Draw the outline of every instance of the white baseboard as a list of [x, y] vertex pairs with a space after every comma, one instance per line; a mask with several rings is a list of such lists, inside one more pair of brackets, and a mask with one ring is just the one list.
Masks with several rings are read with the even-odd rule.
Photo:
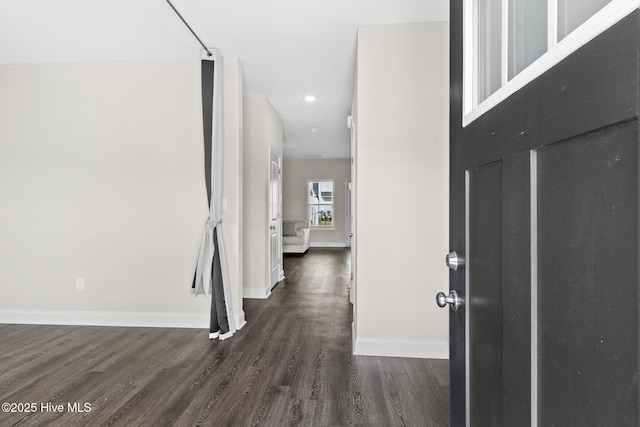
[[356, 337], [355, 322], [352, 322], [352, 350], [353, 354], [355, 354], [356, 344]]
[[402, 357], [417, 358], [440, 359], [449, 359], [449, 343], [446, 341], [415, 341], [409, 340], [387, 339], [356, 338], [353, 349], [354, 355], [375, 356]]
[[75, 325], [92, 326], [146, 327], [183, 328], [209, 328], [209, 313], [174, 313], [152, 312], [106, 312], [72, 311], [24, 310], [18, 310], [0, 309], [0, 323], [15, 324]]
[[349, 246], [345, 243], [337, 242], [311, 242], [309, 247], [320, 248], [344, 248]]
[[257, 288], [243, 287], [243, 298], [252, 299], [267, 299], [271, 293], [271, 289]]

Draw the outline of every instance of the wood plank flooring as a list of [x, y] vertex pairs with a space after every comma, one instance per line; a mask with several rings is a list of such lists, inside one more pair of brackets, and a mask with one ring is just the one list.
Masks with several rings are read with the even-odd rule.
[[[268, 300], [245, 300], [244, 307], [248, 325], [227, 341], [208, 340], [206, 330], [184, 329], [11, 325], [0, 325], [0, 403], [37, 404], [34, 413], [0, 413], [0, 426], [290, 426], [448, 426], [449, 391], [448, 361], [436, 360], [351, 356], [351, 306], [348, 301], [349, 249], [311, 249], [305, 256], [285, 256], [285, 280], [278, 284]], [[74, 411], [68, 405], [78, 404]]]

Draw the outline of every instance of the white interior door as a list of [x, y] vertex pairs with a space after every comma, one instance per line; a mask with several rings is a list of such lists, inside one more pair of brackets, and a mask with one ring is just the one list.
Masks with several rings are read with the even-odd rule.
[[272, 149], [270, 149], [269, 170], [269, 190], [268, 194], [269, 216], [268, 220], [269, 230], [269, 282], [271, 288], [277, 284], [281, 279], [282, 263], [281, 236], [281, 178], [280, 155]]

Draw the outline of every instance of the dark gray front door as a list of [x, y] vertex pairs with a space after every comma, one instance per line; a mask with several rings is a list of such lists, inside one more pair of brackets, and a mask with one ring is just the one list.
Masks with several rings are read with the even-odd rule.
[[450, 287], [457, 292], [463, 304], [450, 314], [451, 366], [451, 420], [453, 426], [567, 426], [640, 425], [639, 395], [639, 236], [638, 69], [640, 16], [637, 11], [465, 128], [461, 126], [462, 44], [462, 16], [459, 2], [452, 2], [451, 29], [452, 56], [451, 159], [451, 248], [467, 260], [463, 267], [451, 271]]

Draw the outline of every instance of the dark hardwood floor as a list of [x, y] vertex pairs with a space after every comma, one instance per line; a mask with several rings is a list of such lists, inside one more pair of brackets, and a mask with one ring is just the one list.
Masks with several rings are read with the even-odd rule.
[[[183, 329], [11, 325], [0, 325], [0, 402], [23, 404], [19, 413], [0, 412], [0, 426], [292, 426], [448, 426], [449, 391], [448, 361], [436, 360], [351, 356], [351, 307], [348, 301], [349, 251], [344, 249], [311, 249], [305, 256], [285, 256], [286, 279], [277, 286], [268, 300], [245, 300], [244, 307], [248, 324], [232, 338], [226, 341], [208, 340], [207, 330]], [[32, 413], [23, 412], [32, 403], [36, 405]]]

